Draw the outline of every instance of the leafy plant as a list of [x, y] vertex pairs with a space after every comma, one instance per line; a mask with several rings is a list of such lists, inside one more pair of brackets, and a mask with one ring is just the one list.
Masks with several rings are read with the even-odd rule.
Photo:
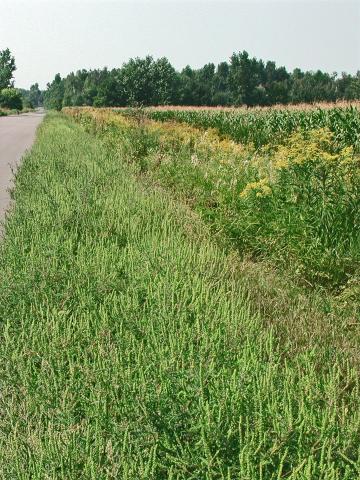
[[23, 105], [21, 93], [17, 90], [13, 88], [6, 88], [0, 91], [0, 107], [9, 109], [20, 110], [22, 109]]

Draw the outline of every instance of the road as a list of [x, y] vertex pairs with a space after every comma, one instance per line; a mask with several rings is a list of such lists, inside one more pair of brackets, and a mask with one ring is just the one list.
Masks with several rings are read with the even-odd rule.
[[9, 188], [12, 185], [13, 171], [18, 165], [25, 151], [31, 147], [35, 138], [36, 129], [41, 122], [44, 116], [43, 110], [37, 112], [4, 117], [0, 117], [0, 222], [2, 221], [10, 204], [10, 199]]

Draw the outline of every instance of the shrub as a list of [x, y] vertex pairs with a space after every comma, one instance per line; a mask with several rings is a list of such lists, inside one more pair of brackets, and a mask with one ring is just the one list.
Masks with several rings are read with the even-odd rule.
[[22, 110], [23, 106], [22, 98], [21, 94], [17, 89], [13, 88], [6, 88], [2, 90], [1, 89], [0, 98], [0, 107], [11, 109]]

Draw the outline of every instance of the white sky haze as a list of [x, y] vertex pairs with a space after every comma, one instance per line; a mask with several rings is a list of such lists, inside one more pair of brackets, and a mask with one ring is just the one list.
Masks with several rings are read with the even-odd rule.
[[157, 58], [165, 55], [178, 70], [188, 64], [197, 68], [209, 62], [218, 63], [229, 58], [234, 51], [247, 50], [251, 56], [274, 61], [290, 70], [298, 66], [304, 70], [345, 71], [353, 73], [360, 69], [360, 1], [291, 0], [283, 1], [262, 0], [248, 1], [171, 1], [47, 0], [0, 0], [0, 50], [9, 47], [16, 59], [17, 69], [15, 80], [17, 87], [27, 88], [37, 81], [43, 89], [58, 71], [62, 76], [82, 68], [117, 67], [132, 57], [150, 54]]

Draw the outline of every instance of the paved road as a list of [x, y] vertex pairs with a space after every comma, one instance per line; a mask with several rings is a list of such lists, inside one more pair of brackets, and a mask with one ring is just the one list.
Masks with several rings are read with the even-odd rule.
[[19, 163], [21, 158], [27, 149], [29, 149], [34, 141], [36, 129], [43, 119], [44, 113], [41, 111], [20, 115], [4, 117], [0, 117], [0, 223], [3, 219], [6, 211], [10, 203], [10, 196], [8, 190], [12, 183], [12, 171]]

